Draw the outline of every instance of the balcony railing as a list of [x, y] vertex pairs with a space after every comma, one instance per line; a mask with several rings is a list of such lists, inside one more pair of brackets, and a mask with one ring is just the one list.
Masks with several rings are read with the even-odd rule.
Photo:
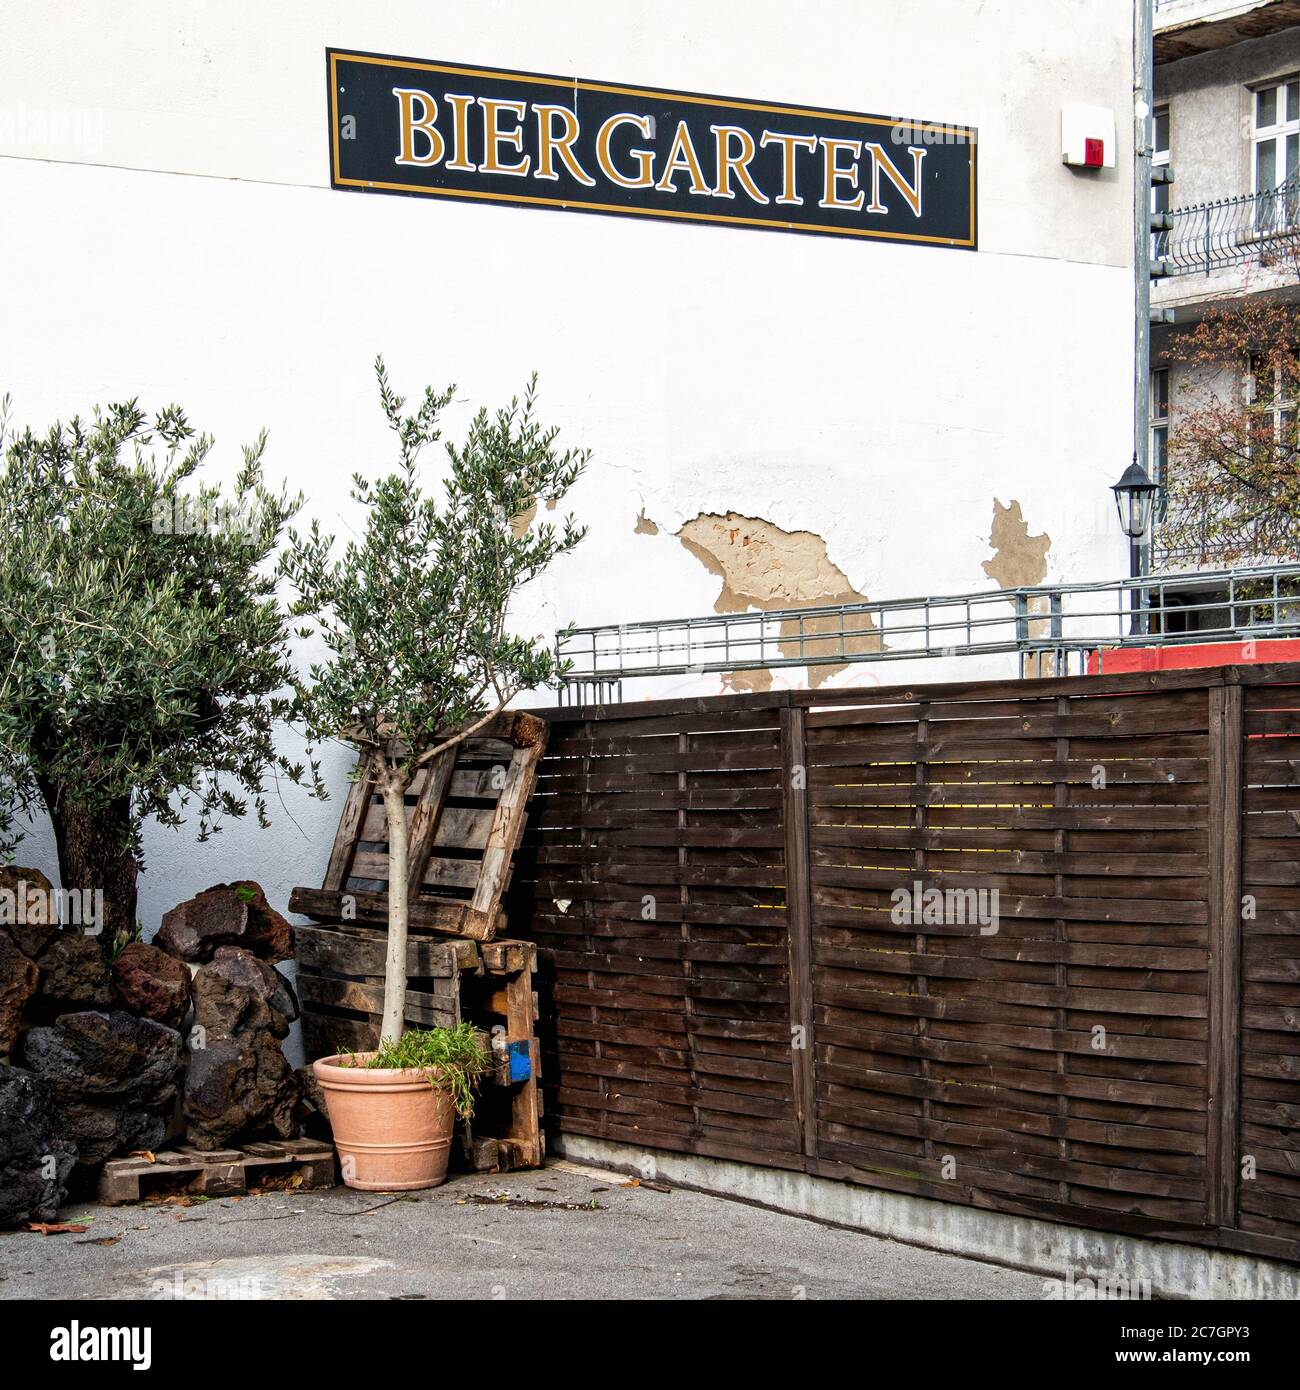
[[1300, 178], [1294, 177], [1274, 189], [1254, 194], [1221, 199], [1169, 211], [1171, 229], [1153, 235], [1152, 259], [1164, 262], [1168, 275], [1209, 274], [1214, 270], [1279, 254], [1300, 240]]

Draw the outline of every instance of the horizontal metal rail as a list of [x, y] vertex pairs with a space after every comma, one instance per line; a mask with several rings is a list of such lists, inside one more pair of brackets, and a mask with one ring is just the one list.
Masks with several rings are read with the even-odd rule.
[[1021, 671], [1065, 675], [1084, 670], [1090, 653], [1107, 648], [1300, 636], [1300, 563], [1069, 585], [1057, 585], [584, 627], [557, 634], [557, 657], [569, 667], [559, 680], [562, 702], [589, 703], [620, 696], [622, 681], [653, 677], [1009, 653], [1019, 654]]
[[1291, 178], [1274, 189], [1255, 194], [1231, 197], [1171, 210], [1168, 214], [1171, 227], [1153, 235], [1153, 260], [1163, 262], [1168, 275], [1199, 273], [1210, 274], [1213, 270], [1280, 252], [1300, 240], [1300, 179]]

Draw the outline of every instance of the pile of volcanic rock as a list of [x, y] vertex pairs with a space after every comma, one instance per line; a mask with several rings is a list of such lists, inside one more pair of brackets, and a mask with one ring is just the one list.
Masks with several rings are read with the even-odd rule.
[[[152, 944], [129, 943], [110, 961], [101, 938], [47, 923], [38, 910], [0, 923], [0, 1064], [0, 1118], [0, 1223], [50, 1215], [66, 1195], [70, 1175], [92, 1171], [109, 1158], [181, 1141], [208, 1151], [257, 1137], [293, 1135], [301, 1083], [280, 1049], [299, 1008], [291, 986], [274, 964], [292, 957], [291, 927], [252, 882], [211, 887], [167, 913]], [[0, 886], [29, 895], [32, 905], [51, 902], [48, 882], [34, 869], [0, 868]]]

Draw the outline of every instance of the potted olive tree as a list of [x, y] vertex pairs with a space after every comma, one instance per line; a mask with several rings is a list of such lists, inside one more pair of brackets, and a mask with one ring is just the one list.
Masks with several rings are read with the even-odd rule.
[[337, 552], [315, 522], [306, 537], [292, 531], [281, 568], [297, 592], [294, 614], [306, 620], [299, 635], [319, 637], [327, 656], [311, 666], [299, 696], [302, 721], [316, 740], [342, 740], [373, 761], [386, 815], [389, 852], [388, 936], [379, 1051], [320, 1059], [313, 1065], [324, 1089], [346, 1180], [355, 1187], [391, 1189], [433, 1186], [444, 1177], [455, 1113], [468, 1114], [473, 1082], [491, 1063], [485, 1040], [471, 1029], [404, 1032], [408, 919], [406, 791], [421, 768], [492, 720], [517, 693], [550, 683], [558, 669], [550, 643], [508, 631], [509, 604], [519, 589], [579, 543], [583, 533], [570, 515], [560, 526], [529, 522], [539, 503], [555, 504], [576, 481], [589, 459], [586, 451], [558, 448], [558, 430], [544, 428], [536, 418], [536, 376], [507, 408], [474, 415], [463, 447], [447, 441], [443, 477], [428, 489], [418, 477], [421, 452], [441, 439], [440, 419], [455, 391], [427, 388], [417, 409], [408, 415], [379, 358], [375, 365], [381, 404], [398, 446], [398, 468], [374, 484], [355, 474], [352, 497], [364, 510], [363, 528]]

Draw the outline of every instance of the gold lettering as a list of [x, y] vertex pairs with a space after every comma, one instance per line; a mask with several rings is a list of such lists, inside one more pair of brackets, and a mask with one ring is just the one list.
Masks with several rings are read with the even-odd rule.
[[[392, 88], [399, 105], [400, 152], [395, 161], [397, 165], [416, 166], [429, 166], [438, 164], [445, 155], [445, 141], [434, 125], [437, 115], [437, 103], [432, 95], [419, 89]], [[428, 148], [418, 158], [415, 151], [415, 137], [417, 133], [425, 137]]]
[[[717, 160], [717, 181], [713, 196], [731, 198], [735, 196], [731, 188], [731, 174], [735, 174], [741, 186], [749, 197], [756, 203], [766, 204], [771, 200], [758, 189], [747, 169], [756, 152], [755, 142], [750, 132], [740, 127], [728, 126], [710, 126], [715, 136]], [[734, 155], [731, 151], [731, 143], [734, 136], [740, 140], [740, 151]]]
[[852, 187], [858, 188], [858, 167], [856, 163], [850, 168], [841, 167], [838, 161], [840, 152], [849, 152], [856, 160], [861, 154], [862, 146], [860, 141], [821, 137], [824, 160], [824, 196], [818, 205], [824, 208], [855, 211], [862, 208], [865, 197], [864, 192], [858, 191], [855, 198], [846, 201], [840, 197], [838, 186], [841, 179], [849, 178]]
[[654, 152], [634, 149], [629, 152], [636, 162], [638, 174], [630, 178], [617, 171], [612, 164], [610, 146], [613, 133], [618, 126], [628, 124], [635, 126], [645, 137], [650, 138], [650, 121], [648, 117], [625, 113], [620, 113], [609, 118], [603, 123], [598, 133], [596, 144], [597, 161], [602, 171], [611, 182], [626, 188], [647, 188], [653, 185], [652, 167]]
[[913, 163], [913, 180], [909, 186], [900, 170], [890, 160], [883, 146], [869, 141], [866, 147], [873, 160], [872, 177], [872, 204], [866, 209], [868, 213], [883, 213], [887, 211], [880, 199], [880, 180], [882, 172], [889, 181], [902, 195], [914, 215], [920, 218], [922, 210], [921, 166], [927, 151], [923, 148], [908, 147]]
[[686, 122], [682, 119], [678, 124], [662, 175], [655, 187], [659, 191], [676, 192], [675, 175], [684, 170], [689, 173], [691, 185], [689, 190], [691, 194], [711, 196], [712, 190], [704, 179], [696, 151]]
[[526, 176], [532, 163], [528, 156], [513, 164], [500, 164], [500, 144], [507, 144], [520, 153], [523, 148], [523, 129], [518, 126], [511, 130], [501, 130], [499, 123], [500, 113], [505, 112], [522, 121], [526, 111], [526, 103], [483, 98], [480, 103], [484, 111], [485, 152], [482, 170], [486, 173]]
[[[596, 183], [582, 168], [571, 146], [580, 134], [579, 121], [574, 111], [567, 107], [556, 105], [536, 105], [534, 109], [538, 130], [538, 154], [535, 178], [557, 180], [560, 176], [555, 172], [552, 155], [557, 155], [574, 179], [589, 187]], [[555, 132], [555, 120], [558, 116], [564, 131], [557, 136]]]
[[782, 147], [783, 167], [782, 193], [775, 199], [776, 204], [803, 205], [804, 199], [797, 194], [795, 150], [801, 148], [814, 153], [818, 145], [816, 137], [785, 134], [764, 130], [759, 145], [765, 149], [769, 144], [778, 144]]
[[458, 171], [475, 172], [478, 166], [469, 160], [468, 108], [478, 102], [473, 96], [448, 92], [444, 94], [444, 100], [453, 110], [453, 157], [447, 161], [446, 169]]

